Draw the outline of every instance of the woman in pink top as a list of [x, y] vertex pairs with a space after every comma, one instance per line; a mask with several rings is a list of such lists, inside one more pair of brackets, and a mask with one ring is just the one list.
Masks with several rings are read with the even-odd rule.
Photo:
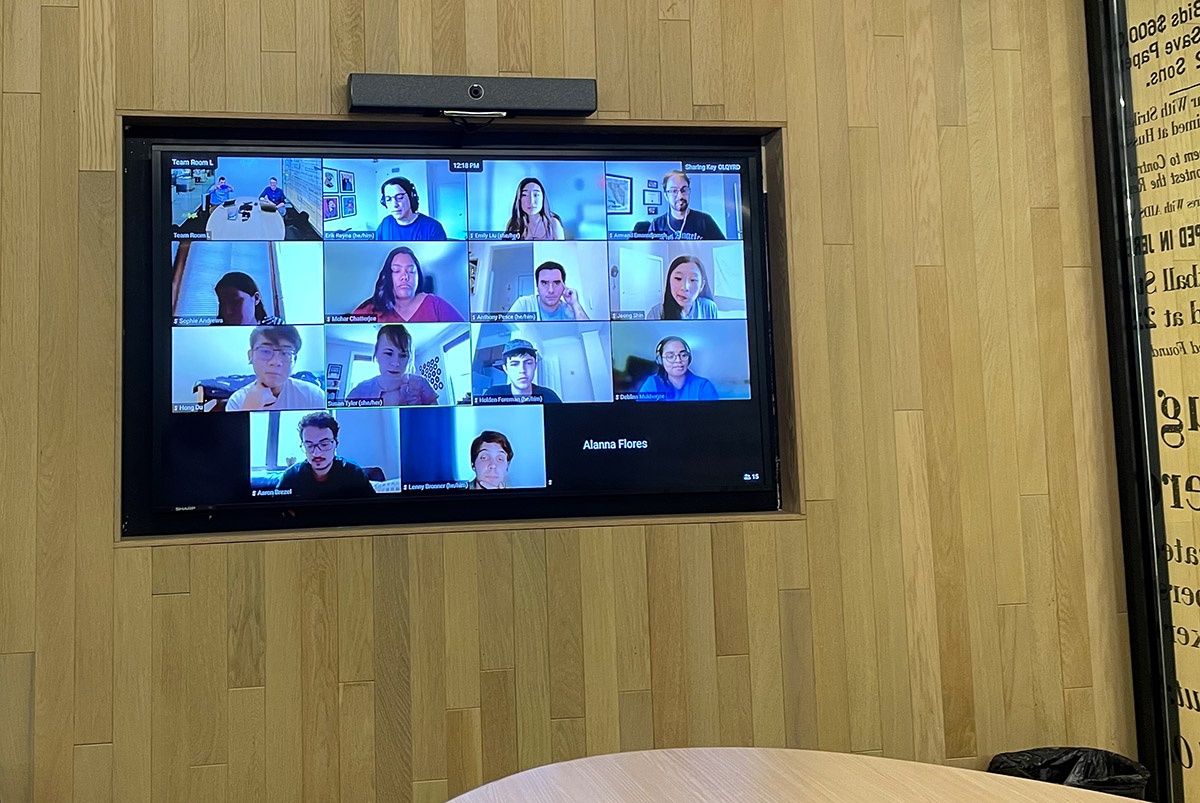
[[373, 296], [360, 304], [350, 315], [375, 315], [378, 323], [394, 323], [460, 322], [465, 320], [461, 313], [451, 304], [439, 296], [421, 291], [424, 280], [419, 261], [412, 249], [406, 246], [400, 246], [391, 250], [385, 259], [379, 273]]

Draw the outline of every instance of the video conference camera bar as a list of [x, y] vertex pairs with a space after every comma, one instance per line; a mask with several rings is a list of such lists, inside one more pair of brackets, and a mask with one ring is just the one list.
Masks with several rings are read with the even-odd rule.
[[418, 114], [470, 119], [508, 117], [517, 115], [571, 117], [585, 117], [595, 113], [597, 106], [597, 91], [595, 78], [539, 78], [353, 73], [349, 75], [349, 111], [354, 112], [376, 112]]

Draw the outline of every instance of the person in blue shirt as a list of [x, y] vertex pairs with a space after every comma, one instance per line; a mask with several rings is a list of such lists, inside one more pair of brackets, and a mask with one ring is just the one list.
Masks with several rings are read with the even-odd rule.
[[269, 184], [260, 194], [259, 199], [267, 201], [278, 207], [282, 205], [286, 199], [284, 192], [278, 185], [276, 176], [269, 179]]
[[210, 201], [213, 206], [218, 206], [234, 197], [234, 188], [228, 184], [225, 176], [220, 176], [217, 182], [209, 193]]
[[447, 236], [441, 223], [435, 219], [419, 212], [420, 200], [416, 187], [408, 178], [395, 176], [386, 180], [381, 186], [380, 204], [388, 211], [388, 215], [380, 222], [376, 230], [376, 240], [408, 241], [446, 240]]
[[691, 372], [691, 351], [687, 343], [681, 337], [669, 336], [660, 340], [655, 350], [658, 367], [655, 373], [649, 376], [638, 389], [639, 394], [655, 394], [641, 399], [645, 401], [711, 401], [719, 398], [712, 381]]

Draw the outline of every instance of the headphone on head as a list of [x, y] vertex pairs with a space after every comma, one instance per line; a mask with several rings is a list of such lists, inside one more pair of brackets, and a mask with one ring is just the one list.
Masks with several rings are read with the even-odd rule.
[[411, 181], [404, 177], [400, 176], [394, 176], [389, 178], [381, 184], [380, 195], [380, 202], [383, 207], [387, 208], [387, 203], [385, 199], [385, 188], [390, 184], [396, 184], [408, 195], [413, 213], [418, 210], [420, 202], [420, 198], [415, 185]]
[[672, 335], [665, 337], [659, 341], [655, 349], [656, 356], [655, 360], [659, 367], [663, 365], [662, 353], [666, 342], [673, 341], [679, 341], [683, 346], [684, 350], [690, 354], [691, 350], [687, 342], [679, 336]]

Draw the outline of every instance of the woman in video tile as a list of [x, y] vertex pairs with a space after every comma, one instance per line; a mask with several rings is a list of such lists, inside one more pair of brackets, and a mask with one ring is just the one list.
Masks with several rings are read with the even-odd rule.
[[403, 325], [391, 324], [379, 328], [374, 349], [374, 358], [379, 368], [380, 374], [355, 386], [346, 398], [351, 401], [381, 399], [383, 406], [431, 405], [437, 403], [437, 395], [427, 380], [418, 374], [411, 373], [412, 336]]
[[703, 264], [699, 258], [686, 253], [675, 258], [668, 269], [662, 301], [652, 307], [646, 314], [646, 320], [710, 320], [718, 318], [718, 309], [713, 297]]
[[214, 288], [218, 301], [218, 316], [221, 325], [278, 325], [284, 323], [282, 317], [267, 315], [262, 296], [253, 278], [242, 272], [236, 271], [227, 273], [217, 282]]
[[692, 361], [691, 350], [686, 341], [676, 336], [669, 336], [661, 339], [655, 349], [657, 370], [647, 378], [639, 389], [639, 394], [655, 394], [646, 396], [644, 400], [665, 401], [711, 401], [719, 398], [715, 387], [711, 381], [690, 371]]
[[532, 177], [526, 177], [519, 183], [513, 203], [512, 214], [504, 232], [507, 238], [525, 240], [563, 240], [565, 236], [561, 218], [551, 211], [544, 187], [539, 179]]
[[425, 280], [419, 260], [413, 250], [405, 245], [392, 250], [385, 259], [378, 275], [373, 296], [360, 304], [351, 315], [375, 315], [378, 322], [391, 323], [459, 322], [465, 320], [461, 313], [449, 302], [439, 296], [421, 290]]
[[485, 430], [471, 442], [470, 455], [475, 477], [468, 486], [470, 489], [487, 490], [503, 489], [507, 487], [507, 479], [509, 466], [513, 458], [513, 450], [507, 437], [502, 433], [491, 430]]

